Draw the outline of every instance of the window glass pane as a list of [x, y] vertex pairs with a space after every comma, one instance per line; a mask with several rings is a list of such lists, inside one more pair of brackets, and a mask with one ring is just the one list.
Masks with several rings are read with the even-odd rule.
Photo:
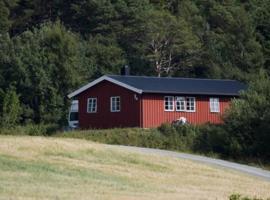
[[185, 111], [185, 98], [183, 97], [176, 97], [176, 111]]
[[219, 98], [210, 98], [210, 112], [220, 112]]
[[168, 96], [164, 98], [164, 107], [165, 111], [173, 111], [174, 109], [174, 97], [170, 96]]
[[189, 111], [195, 111], [195, 98], [193, 97], [187, 97], [186, 100], [186, 110]]
[[119, 112], [120, 110], [120, 97], [111, 97], [111, 112]]
[[78, 121], [78, 112], [71, 112], [70, 115], [70, 121]]
[[90, 98], [88, 99], [88, 103], [87, 112], [89, 113], [93, 113], [97, 111], [97, 98]]

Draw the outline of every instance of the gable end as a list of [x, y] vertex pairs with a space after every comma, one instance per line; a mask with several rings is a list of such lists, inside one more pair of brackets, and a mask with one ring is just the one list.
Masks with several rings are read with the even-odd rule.
[[72, 98], [83, 92], [88, 89], [105, 80], [106, 80], [117, 85], [140, 94], [142, 93], [142, 90], [129, 85], [122, 82], [116, 80], [107, 76], [103, 76], [89, 83], [82, 87], [77, 90], [76, 90], [68, 95], [68, 98]]

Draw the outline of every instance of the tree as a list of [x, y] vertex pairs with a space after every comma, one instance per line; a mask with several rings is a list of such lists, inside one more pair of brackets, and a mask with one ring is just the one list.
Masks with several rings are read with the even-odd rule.
[[19, 122], [21, 113], [21, 109], [19, 97], [14, 89], [15, 88], [10, 88], [4, 95], [2, 108], [1, 125], [3, 127], [10, 127], [14, 126]]
[[101, 35], [97, 35], [94, 37], [90, 37], [88, 41], [86, 43], [86, 56], [91, 60], [93, 65], [94, 65], [94, 76], [97, 77], [106, 74], [118, 74], [120, 73], [120, 69], [123, 67], [126, 62], [123, 51], [119, 46], [116, 40], [112, 37], [105, 37]]
[[68, 107], [68, 100], [66, 95], [79, 85], [82, 82], [89, 78], [88, 74], [90, 70], [88, 67], [82, 66], [85, 62], [83, 50], [83, 46], [78, 36], [66, 30], [64, 26], [60, 22], [43, 24], [40, 28], [36, 28], [32, 31], [27, 31], [14, 38], [9, 42], [4, 43], [3, 47], [7, 49], [6, 56], [0, 59], [0, 67], [1, 75], [5, 78], [2, 82], [1, 86], [6, 90], [12, 84], [20, 93], [24, 111], [22, 117], [23, 122], [32, 120], [36, 123], [63, 123], [67, 117]]
[[252, 23], [251, 19], [244, 6], [236, 1], [232, 0], [230, 1], [222, 2], [210, 1], [204, 2], [200, 4], [202, 15], [205, 15], [206, 24], [204, 34], [203, 36], [205, 56], [206, 60], [205, 63], [208, 64], [219, 71], [219, 76], [227, 78], [245, 79], [248, 74], [257, 72], [264, 65], [264, 60], [261, 45], [256, 40], [255, 28]]
[[16, 4], [16, 0], [0, 0], [0, 37], [3, 34], [8, 32], [11, 25], [10, 15], [10, 11]]
[[253, 0], [246, 4], [247, 9], [251, 14], [253, 23], [256, 28], [256, 32], [258, 40], [262, 46], [262, 48], [264, 55], [265, 62], [264, 67], [267, 71], [269, 75], [270, 73], [270, 24], [269, 20], [270, 16], [270, 2], [267, 0], [259, 0], [261, 1], [255, 0]]
[[176, 17], [165, 11], [153, 11], [149, 17], [149, 21], [147, 26], [146, 35], [147, 33], [146, 44], [146, 52], [147, 56], [154, 64], [154, 69], [158, 76], [161, 76], [163, 73], [167, 75], [171, 75], [174, 71], [181, 70], [183, 66], [188, 66], [193, 65], [191, 61], [199, 50], [200, 48], [200, 43], [198, 38], [193, 33], [184, 19], [180, 17]]
[[270, 146], [270, 103], [270, 80], [268, 76], [265, 72], [260, 72], [260, 75], [255, 75], [249, 86], [248, 90], [242, 93], [240, 99], [234, 100], [231, 108], [224, 118], [225, 123], [225, 127], [231, 139], [232, 149], [232, 154], [257, 157], [256, 156], [263, 158], [269, 158]]

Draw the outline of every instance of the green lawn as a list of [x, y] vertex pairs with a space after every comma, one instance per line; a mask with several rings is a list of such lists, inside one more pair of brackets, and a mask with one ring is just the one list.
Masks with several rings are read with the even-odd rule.
[[230, 194], [234, 193], [265, 198], [270, 197], [270, 183], [262, 180], [247, 176], [238, 172], [219, 169], [205, 165], [185, 160], [138, 154], [121, 150], [116, 147], [111, 147], [83, 140], [75, 139], [50, 138], [36, 137], [0, 136], [0, 199], [118, 199], [212, 199], [227, 199]]

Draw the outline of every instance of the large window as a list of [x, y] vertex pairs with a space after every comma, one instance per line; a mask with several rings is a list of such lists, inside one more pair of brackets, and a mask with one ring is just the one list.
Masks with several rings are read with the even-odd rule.
[[186, 111], [189, 112], [195, 112], [195, 97], [186, 97]]
[[210, 98], [210, 112], [220, 112], [220, 109], [219, 98]]
[[88, 98], [87, 107], [87, 112], [90, 113], [96, 113], [97, 111], [97, 98]]
[[176, 111], [189, 112], [195, 112], [196, 106], [195, 97], [183, 97], [177, 96], [179, 97], [175, 97], [175, 99]]
[[186, 109], [185, 97], [175, 97], [176, 107], [176, 111], [185, 111]]
[[172, 96], [165, 96], [164, 99], [164, 107], [165, 111], [174, 111], [174, 97]]
[[111, 102], [110, 103], [111, 107], [110, 105], [111, 109], [111, 112], [120, 112], [121, 107], [120, 106], [120, 97], [118, 96], [114, 97], [111, 97]]

